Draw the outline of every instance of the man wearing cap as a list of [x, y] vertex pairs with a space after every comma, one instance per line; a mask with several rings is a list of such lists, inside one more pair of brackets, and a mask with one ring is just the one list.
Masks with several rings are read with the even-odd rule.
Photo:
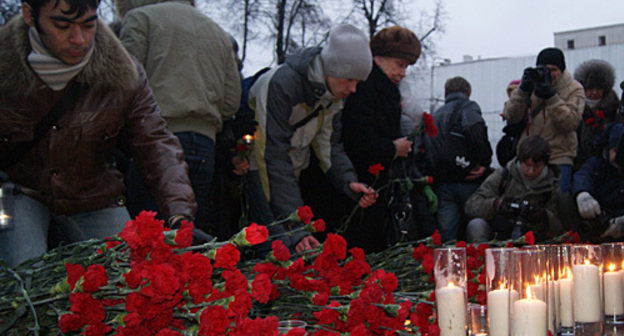
[[[359, 202], [360, 206], [367, 207], [374, 203], [376, 198], [374, 190], [359, 182], [352, 165], [345, 153], [340, 140], [340, 113], [344, 98], [356, 91], [357, 83], [366, 79], [371, 71], [372, 59], [366, 36], [353, 25], [338, 25], [330, 32], [327, 44], [323, 47], [309, 47], [287, 58], [285, 63], [263, 74], [250, 89], [249, 105], [255, 110], [255, 117], [258, 122], [249, 175], [250, 219], [262, 224], [269, 224], [273, 219], [286, 217], [303, 204], [298, 182], [301, 171], [307, 167], [312, 149], [322, 169], [336, 188]], [[292, 247], [298, 252], [319, 246], [319, 242], [305, 231], [279, 237], [287, 246]], [[284, 229], [272, 227], [272, 235]], [[299, 223], [287, 223], [291, 228]]]
[[573, 160], [577, 151], [577, 141], [576, 130], [582, 119], [582, 115], [585, 105], [585, 97], [582, 85], [574, 79], [566, 68], [563, 52], [556, 48], [544, 48], [537, 56], [536, 64], [540, 69], [547, 68], [549, 72], [539, 71], [535, 68], [525, 68], [520, 85], [512, 94], [509, 100], [505, 103], [504, 112], [504, 118], [510, 123], [516, 123], [526, 117], [528, 121], [519, 141], [530, 135], [539, 135], [549, 143], [551, 149], [550, 164], [557, 165], [560, 171], [560, 188], [562, 193], [569, 193], [571, 182]]
[[[398, 26], [393, 26], [381, 30], [374, 35], [370, 43], [373, 59], [372, 70], [366, 81], [358, 85], [358, 90], [346, 100], [342, 118], [344, 143], [346, 152], [353, 163], [359, 178], [366, 183], [381, 187], [388, 182], [392, 165], [403, 162], [412, 149], [412, 141], [401, 135], [401, 96], [398, 85], [405, 76], [407, 68], [416, 62], [421, 52], [421, 45], [415, 34], [408, 29]], [[350, 246], [362, 247], [366, 252], [377, 252], [387, 247], [386, 242], [387, 220], [390, 215], [387, 199], [389, 195], [385, 192], [382, 196], [384, 200], [365, 210], [363, 216], [357, 216], [361, 221], [349, 223], [345, 237]], [[386, 168], [376, 176], [368, 173], [368, 168], [375, 164], [380, 164]], [[417, 240], [417, 232], [409, 232], [411, 240]]]

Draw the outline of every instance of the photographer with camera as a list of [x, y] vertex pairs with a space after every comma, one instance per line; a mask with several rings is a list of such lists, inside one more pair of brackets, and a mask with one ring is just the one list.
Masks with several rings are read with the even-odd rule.
[[509, 162], [504, 168], [499, 168], [487, 178], [467, 201], [464, 209], [467, 216], [472, 219], [468, 223], [466, 237], [468, 242], [478, 242], [491, 240], [496, 232], [496, 239], [518, 238], [531, 229], [539, 241], [561, 234], [561, 223], [558, 218], [558, 202], [560, 195], [557, 178], [557, 166], [548, 164], [550, 156], [550, 146], [546, 140], [538, 136], [532, 135], [522, 139], [519, 145], [517, 157]]
[[535, 68], [526, 68], [523, 73], [520, 86], [512, 92], [510, 99], [505, 103], [503, 114], [508, 123], [517, 123], [526, 118], [526, 124], [519, 141], [531, 135], [538, 135], [547, 141], [551, 149], [549, 164], [557, 165], [560, 171], [560, 189], [562, 193], [569, 193], [571, 182], [573, 160], [577, 151], [577, 141], [576, 130], [582, 119], [582, 114], [585, 107], [585, 97], [584, 90], [581, 84], [575, 80], [566, 68], [563, 52], [556, 48], [545, 48], [538, 54]]

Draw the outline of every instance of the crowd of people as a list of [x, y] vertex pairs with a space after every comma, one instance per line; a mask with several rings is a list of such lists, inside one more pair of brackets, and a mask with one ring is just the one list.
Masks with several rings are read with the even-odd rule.
[[[120, 20], [108, 26], [96, 16], [99, 0], [23, 0], [22, 13], [0, 28], [3, 60], [0, 64], [0, 146], [3, 200], [11, 199], [12, 224], [0, 226], [0, 257], [11, 266], [42, 254], [58, 241], [71, 242], [114, 235], [141, 210], [152, 210], [172, 229], [195, 222], [194, 241], [222, 240], [252, 222], [269, 226], [272, 238], [281, 240], [295, 253], [317, 248], [324, 239], [323, 234], [292, 230], [304, 224], [289, 216], [304, 204], [326, 220], [328, 231], [342, 233], [350, 247], [358, 246], [368, 253], [380, 251], [395, 243], [430, 236], [437, 228], [445, 241], [463, 239], [470, 241], [516, 238], [530, 230], [543, 240], [573, 229], [589, 242], [624, 238], [624, 129], [619, 98], [613, 89], [615, 74], [612, 66], [601, 60], [589, 60], [570, 73], [561, 50], [549, 47], [539, 52], [535, 66], [530, 66], [506, 88], [509, 96], [502, 115], [508, 125], [519, 125], [512, 158], [498, 169], [492, 169], [493, 153], [478, 103], [470, 99], [472, 87], [464, 77], [452, 77], [446, 81], [444, 106], [428, 114], [412, 102], [403, 82], [408, 68], [421, 57], [421, 43], [414, 33], [401, 25], [381, 29], [370, 39], [354, 25], [342, 24], [332, 28], [324, 44], [295, 52], [282, 64], [243, 80], [235, 39], [195, 7], [193, 0], [132, 0], [115, 2]], [[271, 249], [270, 241], [250, 251], [251, 257], [264, 257]]]

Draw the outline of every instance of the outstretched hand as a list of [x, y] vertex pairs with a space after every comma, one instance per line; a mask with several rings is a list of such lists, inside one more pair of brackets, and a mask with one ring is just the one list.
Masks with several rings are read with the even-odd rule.
[[366, 208], [372, 205], [376, 202], [378, 195], [374, 189], [362, 183], [356, 182], [351, 182], [349, 185], [350, 189], [354, 192], [362, 195], [358, 201], [359, 207]]
[[314, 237], [312, 235], [308, 235], [303, 238], [296, 244], [295, 249], [296, 252], [300, 253], [306, 250], [311, 250], [319, 247], [320, 246], [320, 242]]

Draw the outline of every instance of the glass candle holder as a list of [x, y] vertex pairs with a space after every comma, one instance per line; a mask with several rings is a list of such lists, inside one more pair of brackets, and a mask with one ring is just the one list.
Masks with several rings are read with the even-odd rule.
[[600, 245], [581, 244], [571, 246], [571, 254], [573, 285], [573, 297], [575, 328], [575, 335], [602, 335], [602, 316], [603, 318], [601, 279], [602, 253]]
[[467, 325], [466, 321], [467, 315], [467, 288], [466, 265], [466, 252], [465, 248], [438, 248], [434, 250], [434, 267], [436, 306], [438, 325], [441, 331], [440, 336], [465, 336]]
[[[510, 288], [513, 276], [513, 271], [511, 257], [515, 248], [489, 248], [485, 250], [485, 266], [488, 316], [489, 336], [509, 336], [510, 314], [510, 299], [511, 295]], [[518, 299], [518, 292], [514, 291], [513, 298]]]
[[469, 325], [469, 336], [488, 336], [488, 325], [487, 320], [488, 310], [487, 306], [478, 304], [468, 303]]
[[512, 263], [514, 272], [511, 290], [517, 290], [519, 299], [510, 304], [512, 335], [517, 336], [527, 336], [546, 335], [548, 330], [547, 324], [548, 316], [548, 308], [547, 303], [548, 291], [547, 282], [545, 277], [546, 263], [546, 251], [539, 249], [525, 249], [512, 252]]
[[623, 253], [624, 243], [604, 243], [600, 245], [603, 258], [603, 278], [604, 314], [604, 321], [608, 324], [624, 324], [624, 271], [622, 266], [623, 260]]
[[574, 335], [574, 318], [572, 298], [573, 294], [572, 266], [570, 253], [572, 245], [570, 244], [557, 245], [557, 260], [558, 258], [556, 287], [557, 295], [557, 310], [558, 334], [565, 335]]
[[294, 329], [300, 329], [305, 330], [307, 326], [307, 322], [300, 320], [283, 320], [278, 322], [278, 332], [280, 335], [284, 335], [288, 333], [290, 331]]

